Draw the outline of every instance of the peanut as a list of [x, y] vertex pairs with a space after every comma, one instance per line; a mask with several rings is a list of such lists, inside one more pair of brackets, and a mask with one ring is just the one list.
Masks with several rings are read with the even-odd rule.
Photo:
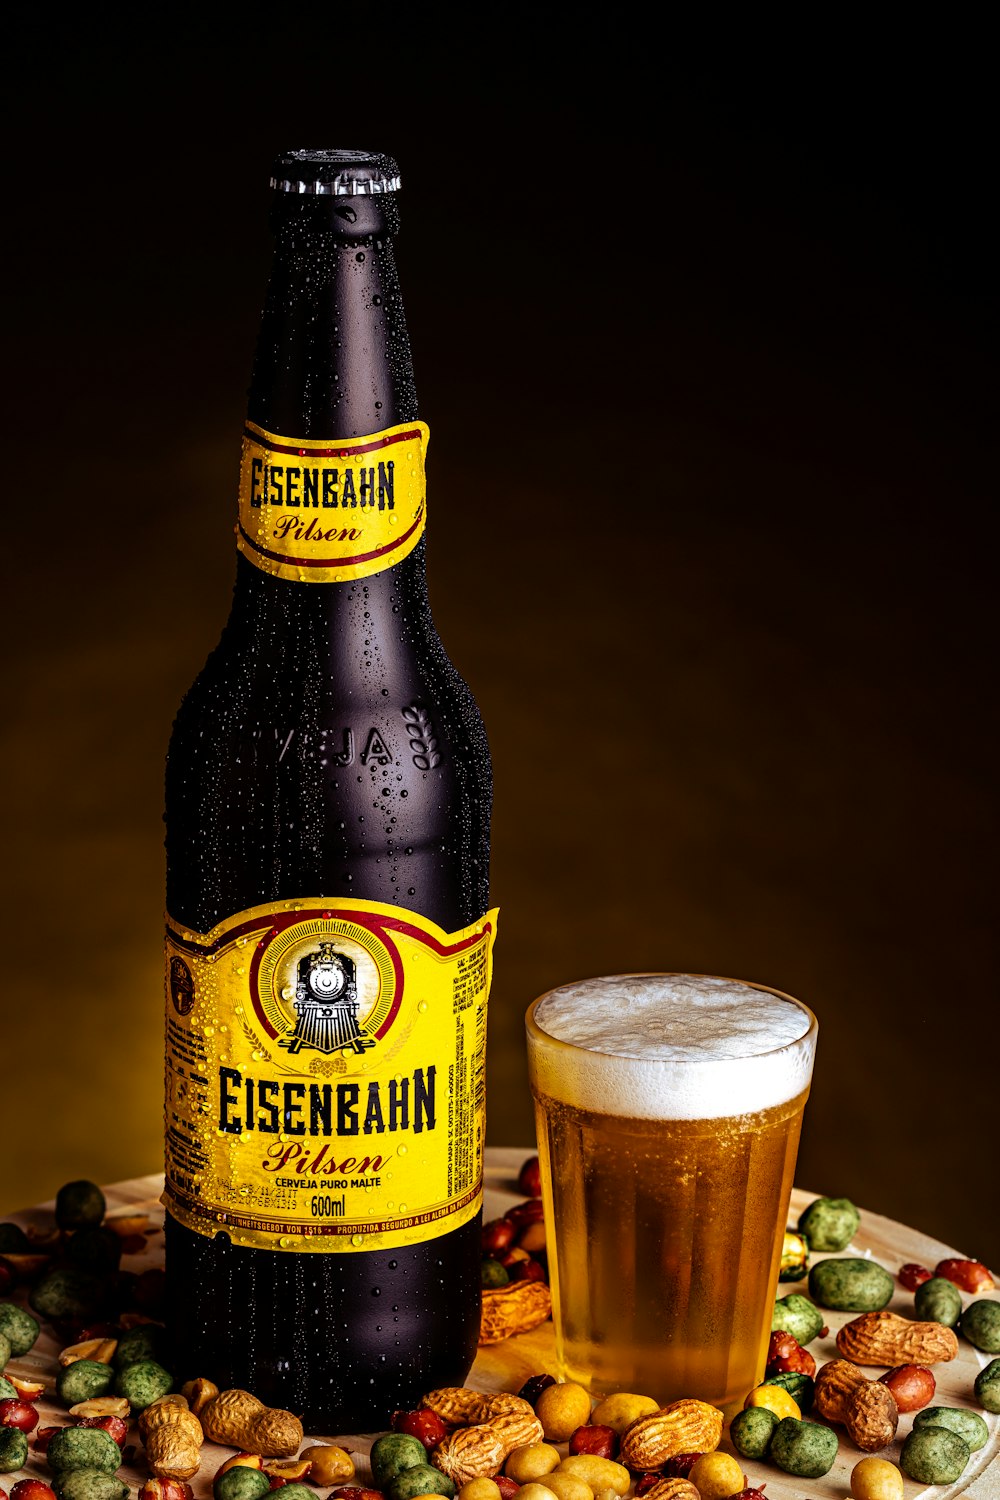
[[917, 1411], [928, 1405], [934, 1396], [936, 1388], [935, 1378], [930, 1370], [923, 1366], [908, 1364], [895, 1367], [879, 1379], [891, 1391], [900, 1413]]
[[926, 1366], [955, 1359], [959, 1350], [957, 1337], [952, 1330], [932, 1321], [911, 1321], [887, 1310], [864, 1313], [842, 1326], [836, 1337], [837, 1349], [843, 1357], [857, 1364], [891, 1367], [907, 1362]]
[[689, 1480], [680, 1476], [658, 1479], [654, 1485], [646, 1492], [647, 1500], [700, 1500], [698, 1488]]
[[145, 1445], [148, 1462], [153, 1474], [158, 1478], [188, 1480], [198, 1471], [204, 1435], [200, 1421], [189, 1409], [185, 1397], [169, 1395], [153, 1402], [143, 1410], [139, 1418], [139, 1429]]
[[201, 1414], [201, 1422], [205, 1435], [212, 1441], [269, 1457], [291, 1456], [296, 1453], [303, 1439], [302, 1422], [290, 1412], [267, 1407], [249, 1392], [234, 1389], [222, 1392], [207, 1403]]
[[[638, 1472], [660, 1468], [670, 1458], [679, 1453], [713, 1451], [718, 1445], [721, 1437], [723, 1420], [721, 1411], [707, 1403], [694, 1399], [681, 1399], [637, 1420], [626, 1431], [621, 1442], [621, 1455], [624, 1463]], [[778, 1386], [764, 1388], [787, 1396]]]
[[551, 1313], [551, 1297], [549, 1288], [543, 1281], [519, 1280], [500, 1287], [483, 1289], [479, 1344], [484, 1345], [500, 1342], [515, 1334], [529, 1331], [548, 1319]]
[[219, 1395], [219, 1388], [212, 1382], [204, 1378], [199, 1378], [183, 1384], [181, 1392], [188, 1402], [191, 1410], [199, 1417], [209, 1401]]
[[437, 1446], [432, 1455], [430, 1462], [460, 1487], [475, 1478], [496, 1476], [509, 1454], [518, 1448], [539, 1443], [543, 1435], [541, 1425], [528, 1403], [509, 1396], [505, 1400], [517, 1402], [517, 1409], [506, 1411], [479, 1425], [459, 1428]]
[[885, 1447], [892, 1442], [896, 1432], [899, 1414], [895, 1400], [890, 1390], [879, 1382], [868, 1382], [856, 1388], [848, 1402], [844, 1420], [847, 1432], [857, 1447], [866, 1452], [872, 1452]]
[[283, 1481], [282, 1488], [287, 1483], [305, 1482], [311, 1477], [312, 1465], [308, 1459], [304, 1457], [296, 1459], [271, 1459], [262, 1464], [262, 1470], [269, 1478]]
[[9, 1371], [5, 1371], [4, 1377], [14, 1388], [18, 1396], [21, 1400], [33, 1403], [44, 1394], [45, 1387], [43, 1382], [35, 1380], [21, 1378]]
[[534, 1415], [534, 1409], [531, 1403], [522, 1397], [503, 1392], [492, 1393], [479, 1391], [464, 1387], [448, 1387], [431, 1391], [421, 1400], [421, 1408], [432, 1412], [452, 1427], [484, 1423], [497, 1416], [511, 1412], [519, 1412], [529, 1417]]
[[70, 1415], [83, 1418], [113, 1416], [124, 1419], [129, 1418], [130, 1406], [126, 1397], [106, 1396], [88, 1399], [69, 1407]]
[[238, 1452], [223, 1462], [215, 1472], [214, 1479], [216, 1480], [234, 1468], [244, 1467], [259, 1470], [263, 1470], [263, 1460], [260, 1455], [243, 1452]]
[[867, 1384], [867, 1378], [859, 1368], [848, 1360], [838, 1359], [829, 1362], [821, 1367], [816, 1377], [814, 1403], [816, 1412], [828, 1421], [839, 1423], [844, 1422], [849, 1401], [857, 1387]]
[[171, 1479], [150, 1478], [145, 1481], [138, 1491], [138, 1500], [192, 1500], [193, 1492], [191, 1486], [185, 1482]]
[[948, 1279], [967, 1293], [976, 1293], [993, 1290], [995, 1284], [992, 1274], [986, 1265], [981, 1262], [967, 1259], [949, 1258], [939, 1262], [935, 1269], [934, 1276]]
[[83, 1360], [109, 1365], [111, 1364], [117, 1347], [117, 1340], [96, 1338], [65, 1347], [58, 1356], [60, 1366], [65, 1368], [78, 1361]]
[[618, 1448], [618, 1440], [613, 1428], [607, 1425], [591, 1423], [577, 1428], [572, 1434], [569, 1441], [569, 1453], [590, 1453], [607, 1458], [614, 1458]]

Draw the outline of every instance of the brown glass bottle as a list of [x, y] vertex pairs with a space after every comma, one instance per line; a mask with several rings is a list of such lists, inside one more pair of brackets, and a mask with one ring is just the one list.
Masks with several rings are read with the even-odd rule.
[[[423, 539], [403, 560], [361, 578], [338, 582], [281, 577], [239, 555], [232, 611], [219, 644], [180, 707], [169, 750], [166, 787], [167, 911], [175, 928], [202, 935], [239, 912], [309, 896], [377, 902], [419, 914], [452, 934], [487, 912], [491, 775], [485, 735], [472, 695], [445, 655], [428, 607]], [[167, 1260], [169, 1319], [177, 1374], [246, 1388], [265, 1401], [303, 1414], [308, 1430], [341, 1432], [387, 1425], [391, 1413], [435, 1386], [461, 1382], [475, 1355], [479, 1317], [480, 1215], [451, 1232], [400, 1248], [302, 1254], [241, 1244], [236, 1233], [197, 1233], [170, 1214], [168, 1197]], [[390, 158], [367, 152], [286, 152], [273, 167], [272, 222], [277, 244], [249, 391], [249, 430], [335, 444], [415, 421], [417, 407], [406, 327], [393, 258], [398, 170]]]

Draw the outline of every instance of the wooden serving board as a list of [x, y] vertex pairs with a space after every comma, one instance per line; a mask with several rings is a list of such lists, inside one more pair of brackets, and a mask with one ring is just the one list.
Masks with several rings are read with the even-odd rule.
[[[965, 1406], [979, 1411], [991, 1428], [987, 1447], [973, 1455], [964, 1476], [953, 1486], [921, 1486], [905, 1478], [905, 1500], [948, 1500], [961, 1494], [971, 1500], [1000, 1500], [1000, 1417], [982, 1412], [973, 1397], [973, 1381], [989, 1359], [962, 1339], [957, 1360], [933, 1367], [937, 1385], [935, 1404]], [[477, 1389], [517, 1391], [529, 1376], [543, 1372], [556, 1373], [554, 1336], [551, 1322], [530, 1333], [481, 1349], [467, 1383]], [[858, 1236], [845, 1255], [871, 1255], [893, 1272], [910, 1260], [933, 1268], [939, 1259], [959, 1253], [915, 1230], [864, 1210]], [[851, 1471], [862, 1455], [839, 1428], [840, 1450], [832, 1471], [822, 1479], [796, 1480], [770, 1465], [739, 1459], [751, 1483], [766, 1483], [766, 1500], [849, 1500]], [[138, 1271], [163, 1264], [161, 1178], [152, 1176], [119, 1183], [105, 1189], [109, 1215], [148, 1213], [151, 1223], [144, 1250], [123, 1260], [125, 1268]], [[29, 1354], [10, 1362], [8, 1369], [18, 1376], [44, 1381], [47, 1393], [38, 1401], [39, 1426], [65, 1424], [68, 1415], [54, 1396], [58, 1346], [46, 1328]], [[487, 1152], [485, 1219], [499, 1217], [521, 1197], [516, 1188], [517, 1173], [529, 1149], [494, 1148]], [[367, 1454], [377, 1434], [310, 1434], [311, 1441], [336, 1442], [353, 1453], [359, 1484], [372, 1484]], [[212, 1477], [232, 1450], [205, 1443], [199, 1473], [190, 1481], [197, 1500], [210, 1500]], [[836, 1356], [835, 1336], [838, 1328], [853, 1315], [828, 1313], [829, 1335], [809, 1346], [819, 1365]], [[147, 1476], [136, 1436], [137, 1457], [119, 1471], [123, 1480], [136, 1490]], [[52, 1225], [53, 1204], [49, 1203], [10, 1217], [22, 1224]], [[21, 1477], [50, 1478], [46, 1464], [32, 1452], [23, 1475], [2, 1476], [4, 1489]], [[901, 1417], [896, 1443], [881, 1455], [898, 1463], [900, 1447], [914, 1419], [909, 1415]], [[901, 1289], [890, 1304], [892, 1309], [912, 1317], [912, 1296]], [[816, 1195], [797, 1189], [792, 1194], [792, 1219]], [[784, 1283], [780, 1293], [806, 1290], [803, 1284]], [[734, 1452], [725, 1435], [721, 1447]], [[869, 1370], [873, 1378], [884, 1371]]]

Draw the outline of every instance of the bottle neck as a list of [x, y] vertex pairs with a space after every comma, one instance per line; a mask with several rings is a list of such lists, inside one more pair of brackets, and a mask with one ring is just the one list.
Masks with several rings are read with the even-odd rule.
[[[393, 199], [283, 200], [279, 193], [274, 210], [275, 252], [252, 373], [240, 476], [238, 549], [260, 574], [259, 587], [270, 593], [277, 589], [291, 607], [306, 608], [305, 595], [334, 595], [342, 585], [392, 574], [408, 560], [422, 573], [426, 428], [419, 423], [408, 336], [392, 248], [395, 208]], [[250, 575], [241, 567], [238, 591]]]
[[285, 205], [276, 229], [275, 257], [263, 313], [249, 393], [249, 420], [275, 434], [312, 440], [362, 437], [417, 418], [417, 405], [409, 343], [389, 228], [382, 205], [361, 201], [356, 209], [340, 206], [340, 213], [355, 213], [351, 235], [295, 212], [314, 205]]

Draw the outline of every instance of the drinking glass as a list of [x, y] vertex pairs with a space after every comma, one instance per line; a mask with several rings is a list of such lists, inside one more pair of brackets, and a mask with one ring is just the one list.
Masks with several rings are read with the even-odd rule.
[[526, 1013], [529, 1067], [536, 1117], [559, 1374], [599, 1394], [626, 1389], [664, 1401], [694, 1396], [731, 1411], [762, 1378], [803, 1109], [809, 1091], [818, 1022], [806, 1006], [775, 989], [713, 976], [636, 973], [560, 986], [537, 999]]

